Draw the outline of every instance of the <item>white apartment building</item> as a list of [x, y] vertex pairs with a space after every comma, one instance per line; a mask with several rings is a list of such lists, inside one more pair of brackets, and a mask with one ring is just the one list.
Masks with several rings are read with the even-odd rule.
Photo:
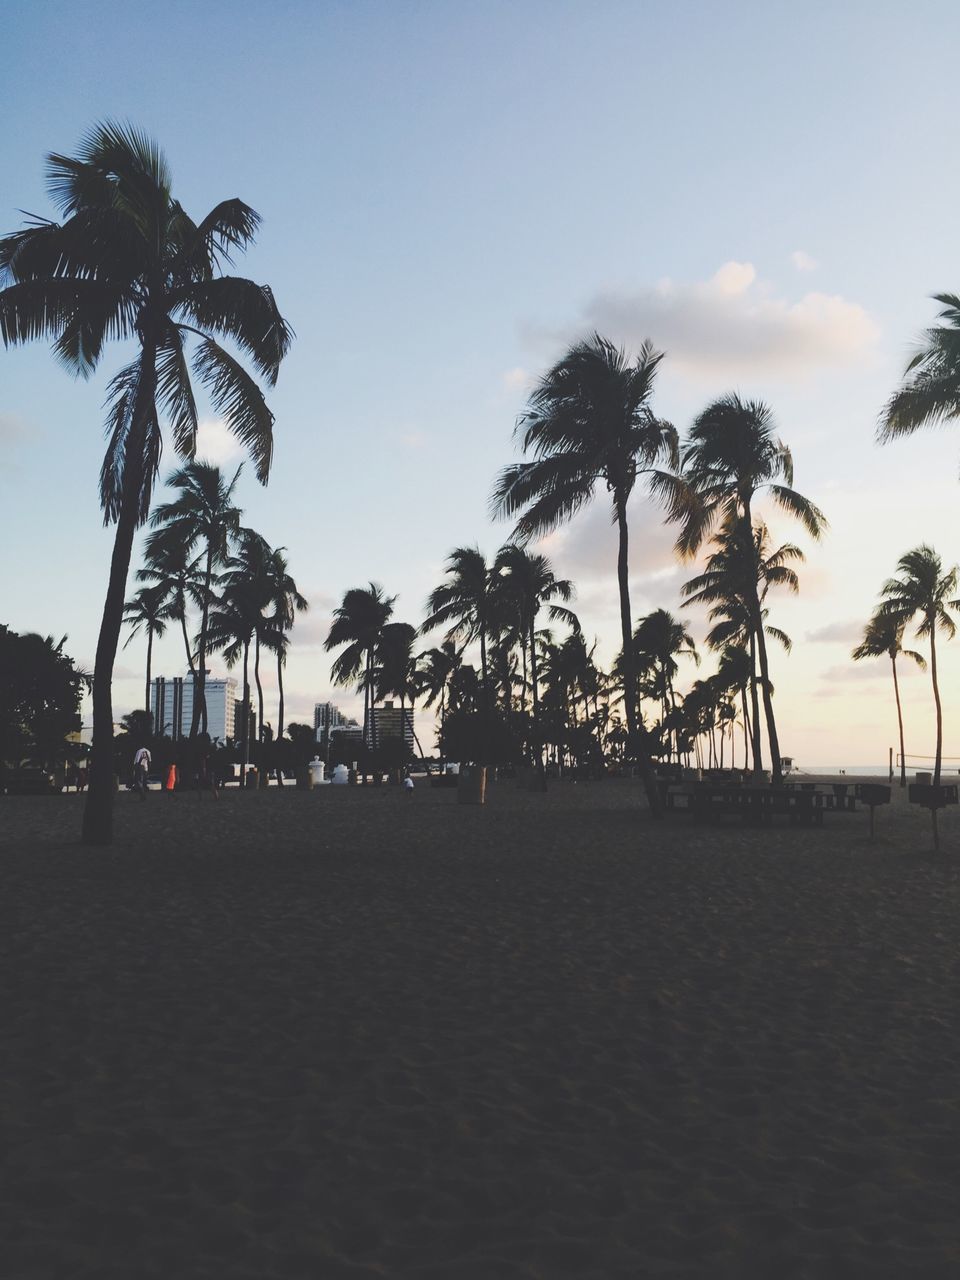
[[[153, 682], [151, 693], [151, 709], [154, 719], [155, 733], [175, 739], [189, 735], [192, 720], [194, 700], [194, 680], [189, 674], [183, 677], [157, 677]], [[234, 739], [237, 689], [237, 681], [232, 677], [212, 678], [208, 672], [205, 680], [204, 691], [207, 710], [207, 732], [211, 740], [223, 742], [228, 738]]]

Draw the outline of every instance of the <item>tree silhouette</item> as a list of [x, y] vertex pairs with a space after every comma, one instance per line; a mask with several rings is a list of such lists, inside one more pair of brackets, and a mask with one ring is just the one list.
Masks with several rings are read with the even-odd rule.
[[922, 669], [926, 668], [925, 659], [916, 651], [902, 648], [902, 643], [905, 621], [888, 613], [876, 612], [866, 625], [861, 643], [852, 651], [852, 658], [856, 661], [872, 658], [889, 658], [891, 662], [896, 704], [900, 750], [900, 785], [905, 788], [906, 780], [905, 747], [902, 711], [896, 662], [898, 657], [908, 657]]
[[147, 518], [160, 455], [162, 420], [169, 424], [174, 448], [182, 457], [193, 458], [199, 422], [189, 368], [204, 387], [225, 424], [253, 456], [258, 480], [266, 483], [271, 461], [273, 416], [256, 381], [213, 335], [233, 340], [268, 384], [273, 385], [292, 337], [268, 287], [222, 273], [235, 253], [253, 240], [260, 217], [237, 198], [221, 202], [197, 224], [172, 195], [170, 172], [158, 146], [135, 128], [107, 122], [93, 127], [74, 157], [52, 154], [47, 159], [48, 190], [64, 221], [35, 218], [0, 242], [0, 336], [6, 346], [44, 338], [52, 340], [56, 357], [72, 371], [86, 378], [97, 368], [109, 338], [135, 343], [137, 353], [109, 382], [108, 447], [101, 471], [100, 500], [106, 522], [117, 526], [94, 671], [94, 731], [89, 792], [83, 821], [83, 840], [92, 845], [112, 842], [113, 784], [113, 720], [111, 679], [122, 622], [127, 576], [135, 531]]
[[638, 757], [652, 813], [660, 814], [660, 797], [653, 774], [647, 733], [638, 717], [631, 647], [632, 617], [629, 586], [629, 539], [627, 504], [639, 477], [646, 475], [651, 493], [664, 501], [670, 515], [688, 514], [690, 492], [677, 476], [678, 442], [674, 427], [654, 414], [652, 404], [655, 377], [664, 355], [645, 341], [634, 363], [610, 341], [596, 333], [591, 340], [575, 344], [541, 379], [516, 427], [523, 452], [533, 458], [504, 468], [497, 480], [491, 504], [498, 515], [517, 518], [514, 537], [522, 541], [544, 534], [569, 520], [591, 501], [599, 484], [607, 488], [618, 533], [618, 578], [622, 646], [625, 656], [625, 708], [630, 749]]

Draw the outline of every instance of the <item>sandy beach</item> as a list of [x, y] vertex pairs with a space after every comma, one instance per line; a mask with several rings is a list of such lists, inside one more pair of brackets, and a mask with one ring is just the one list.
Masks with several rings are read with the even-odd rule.
[[129, 1280], [136, 1277], [509, 1280], [513, 1277], [890, 1277], [960, 1275], [960, 948], [960, 822], [954, 809], [941, 818], [942, 856], [931, 858], [928, 817], [900, 802], [877, 812], [877, 840], [867, 840], [867, 813], [827, 815], [822, 829], [700, 827], [684, 816], [653, 825], [632, 782], [556, 783], [545, 797], [497, 783], [485, 809], [457, 806], [455, 792], [354, 789], [228, 794], [219, 802], [119, 795], [116, 846], [96, 853], [76, 845], [80, 797], [0, 800], [4, 954], [2, 1273], [17, 1280]]

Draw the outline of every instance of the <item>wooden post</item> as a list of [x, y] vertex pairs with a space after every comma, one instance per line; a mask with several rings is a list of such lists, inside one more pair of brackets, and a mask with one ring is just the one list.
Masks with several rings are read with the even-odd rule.
[[892, 783], [894, 776], [893, 749], [891, 746], [889, 749], [889, 781]]

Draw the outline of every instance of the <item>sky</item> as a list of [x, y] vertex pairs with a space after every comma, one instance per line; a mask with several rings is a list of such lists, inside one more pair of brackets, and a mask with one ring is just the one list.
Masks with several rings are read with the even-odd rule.
[[[767, 401], [795, 458], [796, 487], [825, 509], [831, 529], [818, 546], [772, 515], [773, 534], [805, 547], [800, 596], [771, 599], [771, 619], [794, 638], [793, 653], [771, 657], [782, 750], [803, 765], [883, 764], [896, 732], [888, 664], [852, 664], [848, 654], [901, 553], [926, 540], [951, 564], [960, 556], [957, 532], [959, 433], [947, 429], [878, 447], [875, 423], [921, 332], [937, 314], [930, 294], [960, 288], [956, 227], [960, 172], [950, 160], [959, 11], [952, 2], [738, 3], [415, 3], [92, 3], [79, 23], [75, 6], [40, 0], [7, 13], [0, 146], [0, 232], [19, 228], [24, 211], [52, 216], [42, 177], [46, 152], [72, 152], [89, 126], [104, 117], [132, 121], [159, 140], [172, 167], [176, 197], [197, 218], [222, 199], [240, 195], [264, 218], [258, 241], [236, 269], [271, 286], [297, 337], [268, 402], [276, 415], [274, 467], [266, 489], [245, 469], [238, 488], [245, 520], [287, 555], [312, 610], [295, 628], [287, 678], [287, 719], [311, 720], [316, 700], [357, 710], [353, 694], [331, 688], [324, 636], [344, 590], [374, 580], [397, 597], [395, 617], [418, 624], [452, 547], [477, 544], [491, 556], [511, 530], [489, 518], [488, 499], [497, 470], [517, 457], [512, 430], [531, 386], [570, 341], [597, 330], [632, 351], [647, 336], [666, 353], [654, 406], [683, 433], [705, 404], [731, 389]], [[69, 636], [67, 650], [91, 670], [112, 542], [96, 506], [106, 385], [123, 352], [110, 350], [90, 382], [75, 382], [39, 344], [0, 352], [0, 620], [17, 630]], [[544, 540], [558, 574], [574, 578], [582, 625], [607, 661], [617, 648], [616, 543], [602, 493], [583, 517]], [[677, 607], [690, 566], [677, 563], [660, 511], [638, 490], [631, 512], [633, 613]], [[933, 752], [933, 701], [926, 676], [903, 673], [908, 753]], [[960, 639], [942, 653], [946, 754], [960, 756]], [[138, 638], [117, 654], [115, 717], [141, 703], [145, 646]], [[235, 468], [243, 457], [208, 410], [201, 438], [204, 456]], [[182, 649], [173, 634], [155, 646], [155, 673], [182, 674]], [[703, 617], [687, 609], [696, 640], [704, 635]], [[176, 462], [168, 447], [160, 476]]]

